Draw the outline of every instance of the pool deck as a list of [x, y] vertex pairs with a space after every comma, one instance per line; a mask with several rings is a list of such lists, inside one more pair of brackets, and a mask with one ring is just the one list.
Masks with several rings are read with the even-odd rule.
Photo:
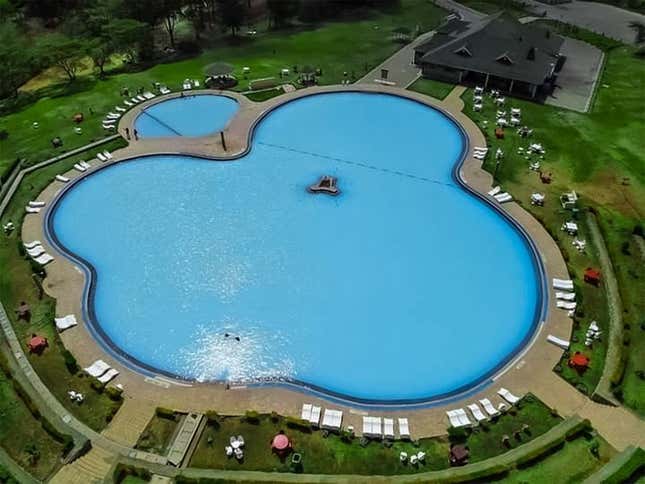
[[[224, 384], [186, 384], [162, 377], [147, 377], [126, 367], [104, 350], [83, 323], [61, 334], [64, 344], [75, 356], [81, 366], [87, 366], [100, 357], [122, 372], [114, 382], [125, 387], [125, 401], [122, 408], [103, 434], [125, 445], [132, 445], [145, 425], [147, 413], [151, 418], [156, 406], [199, 412], [214, 410], [221, 414], [240, 414], [250, 409], [265, 412], [275, 411], [285, 415], [299, 416], [302, 404], [307, 402], [344, 410], [343, 424], [362, 429], [361, 416], [368, 414], [378, 416], [408, 416], [413, 437], [445, 435], [448, 422], [445, 411], [463, 406], [487, 397], [497, 406], [502, 400], [495, 392], [502, 386], [519, 396], [530, 391], [565, 417], [576, 413], [591, 420], [593, 424], [613, 446], [621, 450], [630, 444], [645, 445], [645, 423], [626, 410], [597, 404], [578, 392], [551, 370], [558, 361], [563, 351], [545, 341], [548, 334], [569, 340], [572, 322], [561, 309], [557, 309], [550, 289], [548, 317], [540, 326], [530, 344], [495, 377], [495, 381], [483, 390], [459, 401], [437, 406], [391, 410], [365, 408], [348, 403], [333, 402], [300, 390], [274, 386], [226, 389]], [[114, 161], [146, 154], [179, 153], [228, 160], [242, 156], [248, 149], [253, 127], [262, 116], [282, 103], [315, 93], [354, 91], [396, 94], [444, 110], [461, 124], [469, 139], [470, 146], [486, 146], [484, 136], [473, 121], [463, 113], [462, 87], [456, 87], [445, 100], [439, 101], [417, 93], [387, 86], [360, 85], [313, 87], [285, 94], [261, 103], [254, 103], [236, 93], [225, 93], [240, 102], [240, 110], [225, 130], [227, 152], [223, 148], [219, 135], [201, 138], [164, 138], [132, 140], [128, 147], [114, 153]], [[48, 275], [44, 283], [45, 292], [57, 299], [56, 316], [73, 313], [82, 322], [82, 296], [86, 281], [83, 271], [49, 245], [44, 232], [44, 209], [40, 214], [27, 215], [23, 224], [22, 233], [24, 241], [41, 240], [47, 251], [57, 258], [46, 267]], [[500, 207], [522, 226], [535, 243], [543, 262], [549, 286], [553, 277], [568, 278], [566, 265], [556, 244], [539, 222], [513, 201]], [[474, 159], [470, 150], [461, 168], [461, 176], [471, 188], [484, 195], [491, 188], [492, 176], [481, 169], [481, 161]], [[133, 108], [122, 117], [118, 130], [123, 136], [127, 126], [133, 134], [133, 122], [141, 109], [162, 99], [156, 98]], [[50, 202], [65, 185], [54, 181], [39, 195], [38, 200]], [[103, 163], [90, 159], [93, 168], [84, 174], [72, 170], [64, 175], [72, 178], [87, 175]], [[178, 97], [177, 92], [162, 98]], [[221, 93], [203, 90], [198, 93]]]

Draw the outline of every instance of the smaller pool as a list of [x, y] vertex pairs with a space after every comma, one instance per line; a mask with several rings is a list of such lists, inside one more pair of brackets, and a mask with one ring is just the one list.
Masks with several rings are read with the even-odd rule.
[[193, 137], [204, 136], [223, 130], [238, 110], [240, 105], [234, 99], [224, 96], [212, 94], [200, 94], [174, 98], [157, 103], [143, 110], [135, 120], [135, 127], [140, 137], [189, 136]]

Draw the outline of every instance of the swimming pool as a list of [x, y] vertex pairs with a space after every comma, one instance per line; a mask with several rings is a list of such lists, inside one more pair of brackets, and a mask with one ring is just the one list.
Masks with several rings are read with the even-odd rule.
[[204, 136], [216, 133], [223, 130], [239, 109], [238, 102], [228, 96], [208, 94], [201, 94], [197, 95], [188, 95], [161, 101], [146, 108], [136, 118], [134, 126], [140, 137], [188, 136], [193, 137]]
[[[511, 357], [531, 336], [541, 304], [539, 269], [527, 241], [506, 217], [461, 187], [452, 174], [465, 149], [461, 129], [444, 114], [419, 103], [395, 96], [360, 93], [338, 93], [307, 96], [270, 112], [256, 127], [250, 153], [234, 162], [216, 162], [183, 156], [148, 156], [107, 167], [69, 188], [49, 213], [50, 232], [56, 243], [94, 269], [93, 297], [88, 305], [103, 336], [137, 362], [167, 373], [201, 381], [214, 380], [251, 381], [267, 379], [295, 381], [358, 401], [398, 402], [428, 400], [475, 386]], [[309, 195], [305, 188], [324, 173], [338, 177], [340, 196]]]

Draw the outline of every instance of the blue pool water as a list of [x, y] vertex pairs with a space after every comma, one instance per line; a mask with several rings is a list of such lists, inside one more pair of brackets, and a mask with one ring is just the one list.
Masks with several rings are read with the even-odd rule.
[[189, 136], [193, 137], [209, 135], [221, 131], [234, 116], [240, 106], [234, 99], [219, 95], [201, 94], [175, 98], [157, 103], [145, 109], [135, 120], [135, 127], [140, 137]]
[[[403, 98], [374, 94], [342, 93], [310, 96], [276, 109], [257, 125], [250, 154], [236, 161], [216, 162], [181, 156], [155, 156], [140, 158], [106, 168], [71, 188], [61, 199], [52, 217], [52, 229], [62, 246], [96, 268], [95, 309], [97, 323], [117, 347], [149, 366], [197, 380], [226, 379], [236, 381], [263, 378], [294, 379], [358, 399], [391, 400], [430, 398], [474, 384], [516, 350], [531, 332], [539, 297], [539, 278], [527, 245], [516, 230], [494, 210], [456, 185], [451, 174], [463, 151], [463, 137], [453, 122], [437, 111]], [[340, 196], [309, 195], [305, 188], [323, 174], [338, 176]]]

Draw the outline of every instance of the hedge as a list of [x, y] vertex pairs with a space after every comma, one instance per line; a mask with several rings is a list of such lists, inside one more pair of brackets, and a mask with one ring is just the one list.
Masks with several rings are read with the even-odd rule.
[[164, 418], [168, 419], [175, 420], [176, 416], [174, 410], [163, 407], [157, 407], [156, 410], [156, 416], [160, 418]]
[[616, 455], [598, 471], [588, 478], [584, 483], [592, 483], [601, 482], [607, 484], [617, 484], [626, 482], [640, 471], [645, 470], [645, 451], [639, 447], [629, 446], [622, 452]]
[[271, 78], [259, 79], [254, 80], [250, 81], [249, 86], [250, 89], [253, 90], [265, 89], [278, 86], [279, 81], [272, 77]]

